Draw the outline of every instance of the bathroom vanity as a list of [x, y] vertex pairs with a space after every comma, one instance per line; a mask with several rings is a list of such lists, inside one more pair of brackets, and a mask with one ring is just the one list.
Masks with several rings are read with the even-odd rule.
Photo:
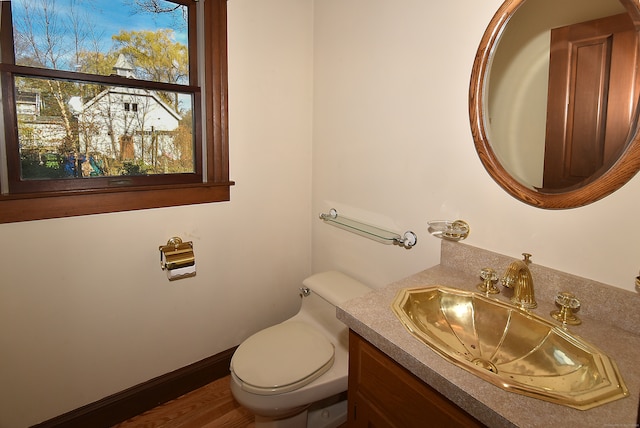
[[425, 414], [429, 415], [429, 426], [453, 428], [469, 428], [485, 426], [434, 389], [354, 332], [350, 330], [349, 341], [350, 364], [349, 369], [349, 407], [348, 426], [353, 427], [389, 426], [400, 427], [424, 426]]
[[[568, 327], [570, 332], [597, 347], [615, 361], [630, 395], [585, 411], [506, 391], [451, 363], [409, 333], [392, 311], [391, 306], [398, 291], [407, 288], [441, 285], [472, 291], [481, 280], [479, 274], [481, 268], [490, 267], [501, 273], [516, 257], [508, 257], [459, 243], [442, 241], [441, 264], [347, 302], [337, 309], [337, 317], [350, 327], [349, 426], [399, 426], [406, 427], [433, 426], [546, 427], [570, 422], [580, 427], [637, 426], [640, 386], [640, 366], [637, 353], [640, 348], [640, 295], [621, 289], [535, 265], [535, 254], [531, 267], [538, 305], [531, 313], [551, 319], [549, 313], [556, 308], [554, 297], [559, 291], [571, 291], [581, 300], [581, 307], [578, 314], [582, 320], [582, 325]], [[507, 301], [510, 294], [503, 287], [497, 299]]]

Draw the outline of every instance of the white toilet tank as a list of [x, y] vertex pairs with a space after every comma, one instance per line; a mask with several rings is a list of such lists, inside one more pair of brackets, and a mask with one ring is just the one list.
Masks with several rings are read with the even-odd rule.
[[371, 289], [360, 282], [338, 271], [328, 271], [312, 275], [303, 281], [303, 285], [309, 290], [309, 294], [302, 298], [302, 303], [299, 312], [288, 321], [299, 320], [304, 320], [313, 324], [324, 330], [331, 340], [345, 340], [347, 327], [336, 318], [336, 307], [342, 303], [371, 291]]
[[346, 301], [362, 295], [372, 290], [360, 282], [338, 271], [328, 271], [312, 275], [303, 281], [303, 285], [307, 287], [312, 291], [334, 306], [337, 306]]

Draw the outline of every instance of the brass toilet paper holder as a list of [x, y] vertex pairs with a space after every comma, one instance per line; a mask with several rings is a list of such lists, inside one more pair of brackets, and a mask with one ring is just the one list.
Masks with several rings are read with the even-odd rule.
[[[180, 237], [173, 237], [167, 241], [167, 245], [159, 246], [160, 256], [160, 262], [162, 270], [167, 270], [170, 281], [171, 280], [195, 275], [195, 269], [191, 267], [195, 266], [195, 256], [193, 250], [193, 243], [190, 241], [184, 243]], [[169, 275], [173, 271], [178, 271], [176, 276]]]

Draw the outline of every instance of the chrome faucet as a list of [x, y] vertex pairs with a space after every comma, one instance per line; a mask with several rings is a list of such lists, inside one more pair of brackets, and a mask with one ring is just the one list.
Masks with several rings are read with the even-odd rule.
[[508, 267], [501, 281], [503, 286], [514, 289], [514, 294], [511, 301], [523, 309], [532, 309], [537, 307], [537, 303], [535, 299], [533, 279], [529, 267], [531, 254], [523, 253], [524, 259], [513, 261]]

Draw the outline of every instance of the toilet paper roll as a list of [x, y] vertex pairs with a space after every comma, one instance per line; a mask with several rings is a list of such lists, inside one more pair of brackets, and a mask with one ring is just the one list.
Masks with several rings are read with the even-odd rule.
[[196, 274], [196, 267], [195, 262], [192, 266], [188, 266], [180, 268], [170, 270], [168, 269], [166, 270], [168, 279], [171, 281], [195, 276]]

